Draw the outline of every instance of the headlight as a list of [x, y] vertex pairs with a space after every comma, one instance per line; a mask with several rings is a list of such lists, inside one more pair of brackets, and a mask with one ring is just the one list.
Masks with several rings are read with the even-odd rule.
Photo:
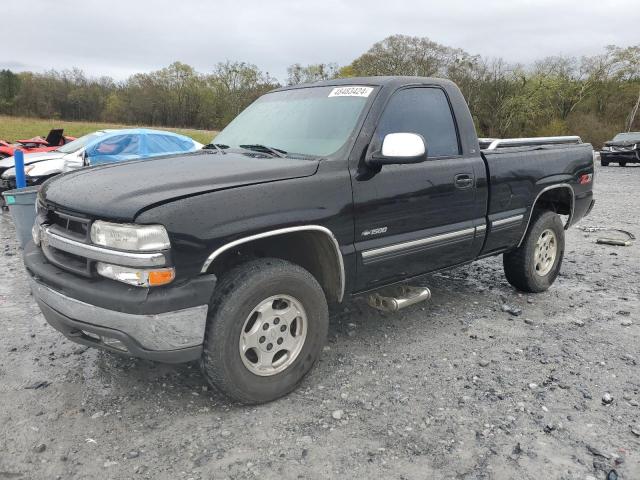
[[602, 151], [610, 151], [611, 149], [611, 147], [607, 146], [603, 146], [602, 149]]
[[25, 165], [25, 175], [29, 177], [46, 177], [59, 174], [64, 171], [65, 162], [63, 158], [39, 161]]
[[41, 236], [40, 224], [38, 223], [38, 219], [36, 219], [32, 228], [32, 237], [33, 241], [36, 246], [40, 246]]
[[[11, 167], [13, 168], [8, 169], [2, 174], [2, 178], [5, 179], [12, 179], [16, 177], [15, 167]], [[30, 172], [35, 168], [36, 164], [28, 164], [30, 165], [25, 165], [24, 169], [25, 175], [29, 175]]]
[[150, 225], [118, 224], [101, 221], [96, 221], [92, 224], [91, 231], [91, 239], [94, 244], [121, 250], [148, 251], [164, 250], [170, 248], [170, 243], [168, 235], [165, 228], [160, 225]]
[[102, 276], [131, 285], [145, 287], [161, 286], [170, 283], [175, 277], [175, 272], [174, 268], [143, 269], [137, 269], [133, 267], [127, 267], [98, 262], [96, 266], [97, 273]]
[[45, 202], [44, 202], [41, 189], [39, 189], [37, 194], [36, 199], [35, 205], [36, 207], [36, 212], [38, 212], [39, 208], [43, 208], [44, 209]]

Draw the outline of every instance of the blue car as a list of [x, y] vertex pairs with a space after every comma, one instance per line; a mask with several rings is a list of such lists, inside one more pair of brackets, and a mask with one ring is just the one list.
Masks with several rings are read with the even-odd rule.
[[[188, 137], [170, 132], [150, 129], [137, 128], [135, 129], [102, 130], [83, 136], [53, 151], [25, 154], [25, 174], [28, 185], [37, 185], [57, 174], [89, 166], [139, 159], [151, 158], [162, 155], [183, 153], [199, 150], [203, 145]], [[14, 157], [0, 160], [0, 191], [15, 188]]]

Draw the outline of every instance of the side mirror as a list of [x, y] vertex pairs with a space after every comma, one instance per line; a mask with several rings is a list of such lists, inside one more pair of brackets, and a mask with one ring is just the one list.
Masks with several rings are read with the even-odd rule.
[[427, 158], [427, 148], [426, 143], [422, 135], [411, 133], [391, 133], [384, 137], [381, 150], [373, 153], [366, 162], [373, 165], [398, 164], [408, 164], [424, 162]]
[[85, 166], [90, 166], [90, 163], [89, 156], [86, 150], [85, 150], [81, 153], [82, 165]]

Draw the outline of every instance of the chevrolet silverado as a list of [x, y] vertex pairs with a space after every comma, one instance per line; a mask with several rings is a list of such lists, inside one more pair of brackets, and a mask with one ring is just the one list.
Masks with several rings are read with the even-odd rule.
[[329, 325], [328, 304], [365, 294], [374, 307], [393, 311], [429, 297], [428, 288], [407, 285], [411, 280], [427, 273], [462, 265], [484, 257], [502, 255], [506, 279], [523, 292], [542, 292], [550, 287], [560, 272], [565, 246], [564, 230], [583, 218], [593, 206], [593, 149], [576, 137], [478, 140], [468, 107], [458, 87], [448, 80], [411, 77], [373, 77], [341, 79], [277, 89], [259, 98], [228, 125], [204, 150], [163, 159], [96, 166], [65, 174], [46, 182], [39, 195], [32, 242], [25, 248], [24, 259], [34, 296], [48, 322], [73, 341], [138, 357], [167, 362], [199, 361], [208, 382], [236, 401], [250, 403], [268, 402], [293, 390], [307, 374], [322, 351]]

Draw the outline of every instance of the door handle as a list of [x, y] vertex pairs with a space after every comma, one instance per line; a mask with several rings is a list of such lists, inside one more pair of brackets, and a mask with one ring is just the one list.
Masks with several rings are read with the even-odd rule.
[[459, 174], [454, 177], [454, 184], [456, 188], [461, 189], [466, 189], [472, 187], [474, 183], [474, 179], [472, 175], [468, 174]]

